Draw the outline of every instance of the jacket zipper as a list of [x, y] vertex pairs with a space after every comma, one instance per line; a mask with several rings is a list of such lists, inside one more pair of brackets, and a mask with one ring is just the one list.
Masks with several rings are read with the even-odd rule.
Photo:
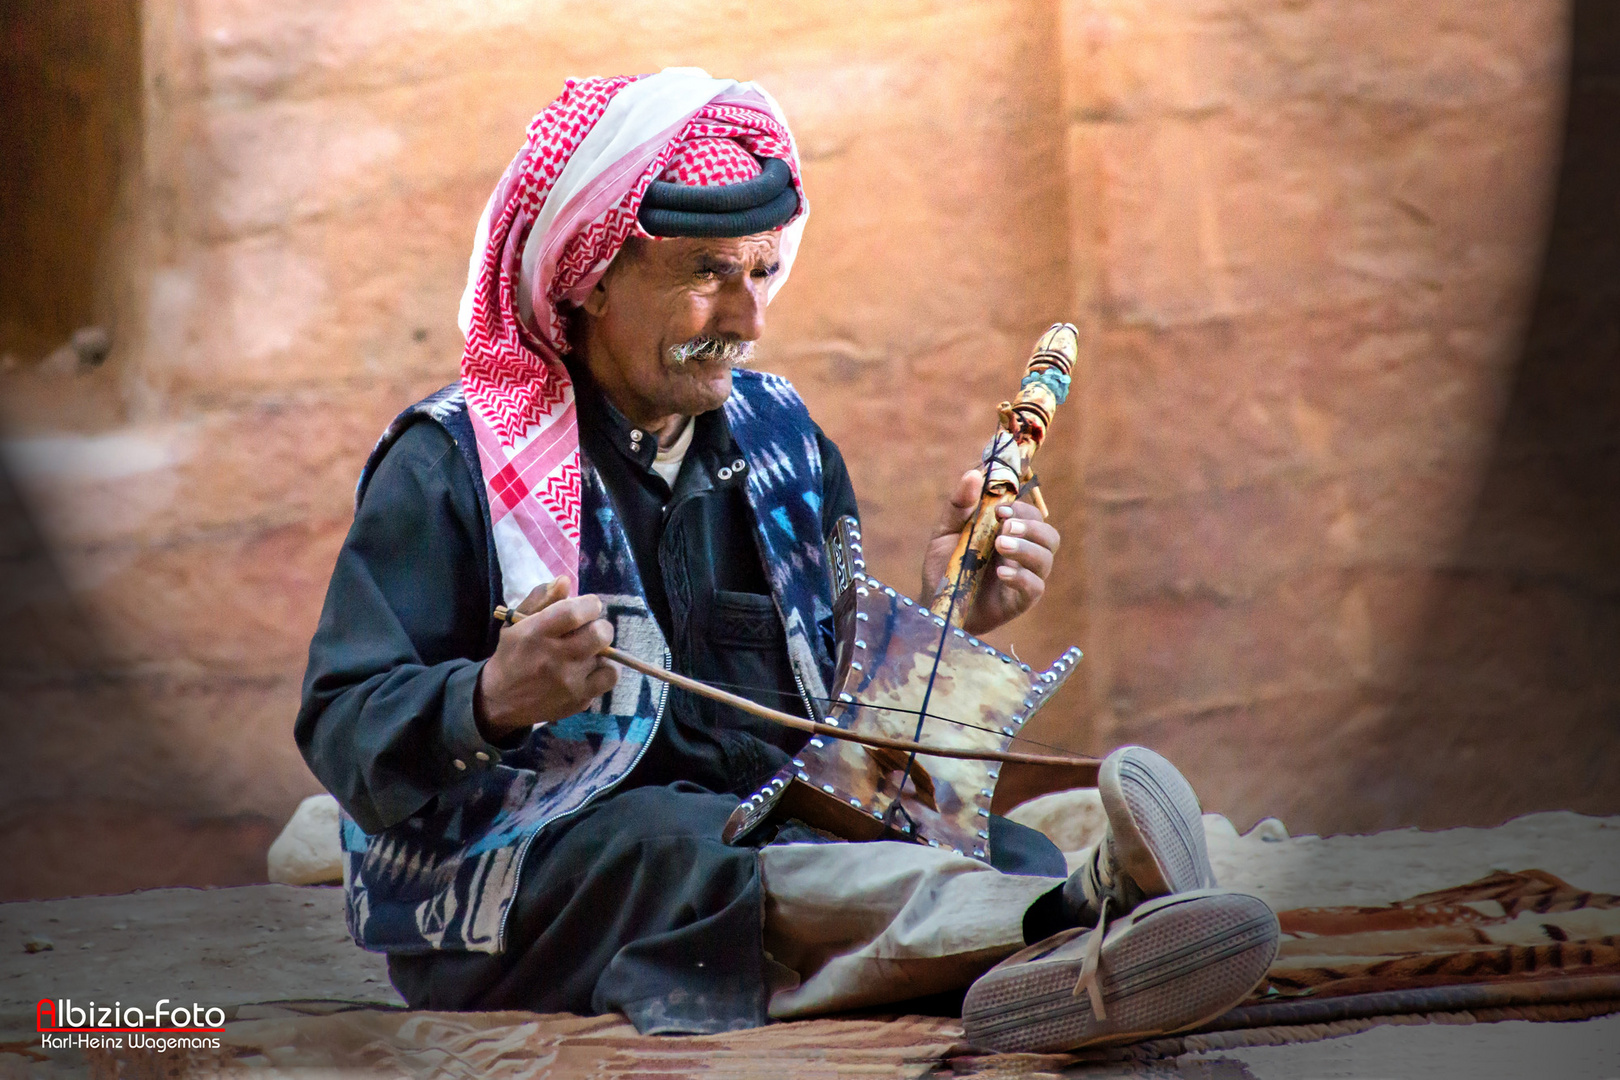
[[789, 664], [795, 685], [802, 701], [806, 708], [807, 715], [810, 719], [819, 721], [824, 718], [824, 714], [817, 712], [813, 704], [810, 696], [799, 672], [798, 667], [794, 660], [790, 655]]

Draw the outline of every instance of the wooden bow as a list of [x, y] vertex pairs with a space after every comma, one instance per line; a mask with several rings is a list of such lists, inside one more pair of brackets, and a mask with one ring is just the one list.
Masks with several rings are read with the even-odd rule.
[[[604, 646], [600, 655], [648, 676], [768, 721], [815, 735], [848, 741], [881, 749], [896, 750], [940, 757], [1044, 765], [1091, 764], [1095, 759], [1066, 755], [1045, 755], [993, 750], [934, 746], [910, 740], [857, 733], [766, 707], [743, 697], [644, 661], [612, 646]], [[520, 612], [500, 605], [493, 613], [496, 620], [509, 625], [528, 617], [561, 598], [563, 589], [549, 589], [533, 612]]]

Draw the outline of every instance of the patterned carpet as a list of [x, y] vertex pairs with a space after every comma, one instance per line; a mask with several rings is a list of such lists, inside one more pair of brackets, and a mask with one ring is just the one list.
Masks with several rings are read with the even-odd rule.
[[1477, 881], [1387, 905], [1301, 908], [1279, 914], [1286, 938], [1276, 964], [1251, 1000], [1214, 1026], [1221, 1031], [1072, 1056], [984, 1055], [963, 1044], [956, 1019], [933, 1017], [826, 1019], [707, 1037], [642, 1037], [620, 1019], [515, 1013], [467, 1014], [422, 1013], [294, 1003], [239, 1008], [220, 1051], [90, 1054], [93, 1076], [293, 1076], [313, 1071], [417, 1077], [808, 1077], [1031, 1076], [1063, 1074], [1190, 1076], [1216, 1075], [1187, 1056], [1243, 1047], [1288, 1045], [1363, 1032], [1385, 1021], [1571, 1020], [1620, 1011], [1620, 896], [1583, 891], [1544, 871], [1495, 872]]

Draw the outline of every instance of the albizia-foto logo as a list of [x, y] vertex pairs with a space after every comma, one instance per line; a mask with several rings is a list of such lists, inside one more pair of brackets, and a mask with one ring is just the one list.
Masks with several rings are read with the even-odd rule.
[[109, 1006], [91, 1001], [82, 1005], [68, 999], [41, 999], [36, 1006], [36, 1027], [46, 1049], [152, 1049], [160, 1051], [171, 1049], [218, 1049], [226, 1018], [223, 1008], [173, 1002], [167, 998], [159, 999], [150, 1009], [117, 1001]]

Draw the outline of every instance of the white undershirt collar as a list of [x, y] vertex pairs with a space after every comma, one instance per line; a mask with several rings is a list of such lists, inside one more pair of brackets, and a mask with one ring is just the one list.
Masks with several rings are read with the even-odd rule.
[[692, 443], [696, 425], [692, 417], [687, 417], [682, 432], [668, 448], [660, 446], [652, 464], [652, 469], [673, 489], [682, 463]]

